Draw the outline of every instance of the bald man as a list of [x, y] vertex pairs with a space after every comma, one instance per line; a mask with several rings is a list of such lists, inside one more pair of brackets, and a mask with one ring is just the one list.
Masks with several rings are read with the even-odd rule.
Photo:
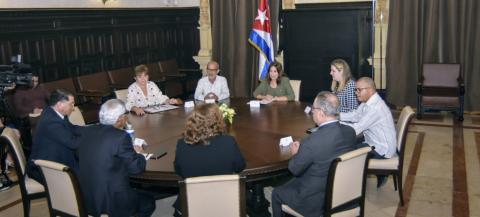
[[219, 71], [219, 64], [214, 61], [210, 61], [207, 65], [207, 72], [205, 77], [201, 78], [198, 82], [195, 92], [194, 96], [195, 100], [204, 101], [208, 99], [212, 99], [218, 102], [221, 102], [229, 99], [230, 95], [228, 86], [226, 78], [218, 75]]
[[[370, 154], [370, 157], [378, 159], [385, 159], [393, 157], [396, 153], [397, 149], [396, 148], [396, 132], [391, 112], [389, 108], [376, 91], [375, 83], [371, 78], [363, 77], [356, 82], [356, 94], [358, 99], [361, 103], [356, 110], [346, 113], [340, 113], [340, 120], [344, 123], [354, 128], [357, 135], [364, 133], [365, 143], [358, 145], [363, 146], [370, 145], [373, 149]], [[377, 188], [382, 186], [387, 182], [386, 176], [378, 176]]]

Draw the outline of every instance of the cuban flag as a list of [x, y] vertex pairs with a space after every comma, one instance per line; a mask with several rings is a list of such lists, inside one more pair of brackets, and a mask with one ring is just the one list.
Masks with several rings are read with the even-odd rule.
[[248, 39], [249, 43], [255, 47], [259, 52], [259, 79], [262, 80], [267, 76], [270, 63], [274, 61], [274, 54], [273, 47], [270, 15], [268, 3], [268, 0], [260, 0], [259, 8], [255, 19], [252, 26], [252, 30]]

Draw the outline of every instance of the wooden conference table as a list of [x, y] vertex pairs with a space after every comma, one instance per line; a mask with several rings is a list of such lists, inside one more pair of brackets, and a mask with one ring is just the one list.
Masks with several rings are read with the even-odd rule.
[[[294, 140], [298, 140], [306, 135], [305, 130], [314, 125], [311, 115], [304, 113], [306, 104], [301, 102], [274, 102], [267, 105], [263, 105], [259, 108], [251, 108], [247, 105], [248, 99], [232, 99], [230, 107], [234, 108], [237, 114], [234, 118], [233, 124], [226, 127], [228, 134], [234, 136], [246, 161], [246, 169], [241, 173], [247, 177], [247, 182], [253, 183], [288, 173], [287, 166], [291, 156], [289, 148], [279, 146], [280, 137], [292, 136]], [[160, 148], [167, 149], [167, 154], [159, 159], [147, 161], [147, 167], [145, 172], [131, 177], [132, 182], [150, 184], [162, 186], [176, 186], [180, 177], [175, 174], [173, 164], [175, 156], [175, 150], [176, 144], [184, 129], [186, 118], [194, 108], [181, 108], [142, 116], [130, 114], [129, 119], [135, 130], [135, 135], [140, 138], [145, 139], [148, 144], [145, 151], [154, 153]], [[263, 194], [263, 185], [257, 185], [259, 191]]]

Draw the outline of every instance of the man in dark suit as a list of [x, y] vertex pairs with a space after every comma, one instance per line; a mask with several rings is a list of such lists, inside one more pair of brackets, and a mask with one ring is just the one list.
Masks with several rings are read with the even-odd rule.
[[36, 127], [36, 135], [33, 140], [31, 156], [28, 162], [27, 170], [28, 176], [40, 182], [43, 182], [42, 176], [39, 168], [34, 165], [33, 161], [38, 159], [54, 161], [68, 166], [73, 169], [74, 173], [78, 171], [78, 161], [75, 152], [78, 147], [77, 139], [81, 133], [80, 132], [83, 127], [72, 125], [68, 119], [68, 117], [74, 109], [74, 96], [66, 90], [58, 89], [51, 93], [49, 104], [43, 111]]
[[92, 215], [99, 216], [103, 213], [117, 217], [142, 216], [150, 216], [153, 212], [155, 208], [155, 201], [152, 196], [147, 193], [132, 189], [129, 184], [129, 174], [135, 174], [143, 172], [146, 166], [146, 158], [141, 154], [142, 150], [142, 146], [133, 146], [131, 137], [122, 129], [126, 124], [128, 119], [125, 113], [127, 111], [123, 102], [117, 99], [111, 99], [104, 103], [101, 107], [99, 114], [100, 124], [86, 127], [79, 142], [79, 160], [80, 164], [79, 181], [81, 187], [88, 212]]
[[333, 159], [341, 154], [355, 149], [356, 137], [355, 131], [350, 127], [339, 123], [337, 118], [339, 103], [338, 98], [333, 94], [329, 92], [320, 92], [317, 96], [312, 107], [312, 114], [314, 122], [319, 126], [317, 130], [305, 138], [300, 142], [296, 141], [290, 145], [290, 150], [293, 155], [289, 162], [288, 168], [294, 177], [291, 181], [281, 186], [275, 188], [272, 193], [272, 208], [274, 217], [282, 217], [281, 204], [287, 205], [304, 216], [322, 216], [324, 208], [324, 198], [329, 167]]

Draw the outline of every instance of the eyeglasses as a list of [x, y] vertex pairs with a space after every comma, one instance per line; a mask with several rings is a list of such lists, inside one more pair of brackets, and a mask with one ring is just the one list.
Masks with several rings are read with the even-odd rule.
[[217, 71], [219, 69], [208, 69], [207, 67], [207, 71]]
[[362, 90], [370, 88], [371, 87], [367, 87], [363, 88], [355, 88], [356, 93], [357, 92], [361, 92]]

